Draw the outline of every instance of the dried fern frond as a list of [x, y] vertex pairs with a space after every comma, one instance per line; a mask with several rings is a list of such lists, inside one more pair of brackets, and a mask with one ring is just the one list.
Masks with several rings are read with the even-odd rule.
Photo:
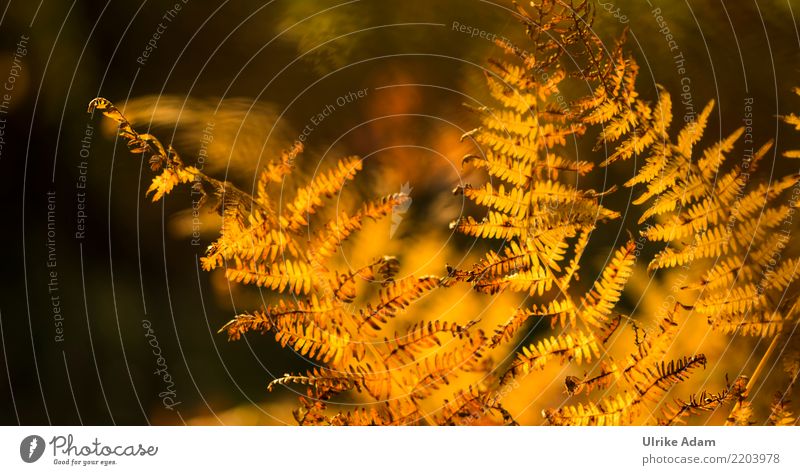
[[691, 394], [687, 400], [677, 399], [672, 403], [665, 404], [662, 410], [663, 417], [659, 419], [659, 425], [676, 425], [685, 423], [687, 417], [701, 413], [714, 411], [724, 404], [737, 398], [737, 388], [743, 388], [744, 380], [738, 380], [732, 384], [726, 384], [726, 388], [717, 393], [712, 393], [705, 391], [695, 394]]
[[604, 398], [598, 403], [579, 404], [545, 412], [545, 416], [548, 422], [553, 425], [618, 425], [632, 422], [638, 415], [642, 405], [649, 401], [658, 402], [662, 394], [669, 390], [671, 386], [684, 380], [690, 372], [700, 366], [705, 366], [707, 360], [703, 354], [667, 362], [662, 362], [654, 367], [636, 374], [636, 381], [635, 390]]

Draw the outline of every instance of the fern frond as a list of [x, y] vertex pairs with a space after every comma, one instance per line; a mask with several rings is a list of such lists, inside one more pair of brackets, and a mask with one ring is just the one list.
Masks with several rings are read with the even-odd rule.
[[538, 306], [534, 306], [530, 309], [519, 308], [515, 312], [507, 321], [497, 327], [492, 338], [492, 347], [512, 340], [516, 335], [518, 331], [525, 323], [531, 319], [536, 319], [549, 318], [553, 327], [555, 323], [560, 321], [563, 327], [567, 321], [575, 322], [576, 309], [569, 300], [553, 300], [545, 304]]
[[264, 223], [254, 222], [249, 230], [240, 230], [236, 228], [227, 227], [222, 235], [209, 247], [205, 256], [201, 257], [201, 264], [204, 270], [208, 271], [223, 266], [227, 260], [234, 260], [234, 258], [256, 262], [275, 262], [278, 257], [298, 257], [300, 253], [297, 243], [290, 236], [277, 229], [266, 230]]
[[694, 121], [688, 123], [679, 133], [677, 137], [676, 149], [684, 158], [689, 159], [692, 155], [692, 147], [699, 142], [703, 135], [708, 122], [709, 117], [715, 106], [715, 100], [710, 100]]
[[598, 341], [593, 333], [587, 334], [579, 330], [574, 334], [567, 333], [543, 339], [538, 342], [522, 348], [509, 369], [504, 374], [501, 379], [501, 384], [505, 384], [511, 379], [525, 376], [531, 372], [541, 369], [554, 358], [563, 361], [574, 361], [578, 364], [591, 362], [592, 358], [601, 356]]
[[740, 287], [736, 287], [722, 292], [710, 294], [703, 297], [693, 308], [702, 315], [731, 314], [744, 314], [765, 308], [767, 302], [766, 297], [754, 284], [747, 284]]
[[422, 418], [418, 410], [414, 409], [410, 411], [400, 412], [392, 408], [390, 403], [385, 403], [367, 408], [358, 408], [351, 411], [340, 412], [329, 419], [328, 424], [334, 426], [386, 426], [413, 425], [418, 423]]
[[563, 407], [557, 410], [547, 409], [544, 413], [547, 423], [551, 425], [601, 426], [607, 426], [620, 425], [626, 422], [630, 422], [635, 416], [633, 408], [640, 403], [631, 395], [626, 393], [603, 399], [599, 404], [590, 402], [586, 404], [579, 403], [576, 405]]
[[311, 291], [313, 278], [311, 270], [305, 262], [285, 260], [280, 262], [269, 265], [256, 262], [243, 263], [234, 267], [227, 268], [225, 272], [226, 278], [231, 281], [247, 284], [252, 284], [281, 292], [288, 290], [296, 294], [307, 293]]
[[727, 137], [713, 146], [704, 150], [702, 156], [699, 160], [697, 165], [703, 177], [708, 180], [715, 176], [718, 172], [720, 166], [726, 158], [724, 154], [728, 153], [732, 150], [735, 143], [741, 136], [744, 132], [744, 127], [741, 127]]
[[499, 179], [516, 186], [521, 186], [528, 182], [531, 178], [531, 165], [519, 167], [516, 161], [505, 158], [505, 156], [496, 154], [490, 150], [486, 150], [482, 156], [471, 154], [467, 155], [462, 158], [462, 167], [470, 165], [476, 168], [483, 169], [491, 176]]
[[675, 383], [682, 381], [687, 377], [688, 373], [700, 366], [705, 366], [706, 358], [702, 354], [666, 363], [663, 362], [637, 376], [638, 382], [633, 392], [624, 392], [610, 397], [604, 398], [597, 404], [591, 402], [585, 405], [580, 403], [573, 406], [566, 406], [556, 410], [546, 410], [545, 415], [547, 422], [553, 425], [618, 425], [632, 422], [638, 415], [639, 410], [644, 402], [650, 400], [656, 400]]
[[506, 276], [501, 279], [487, 279], [480, 282], [475, 288], [488, 293], [495, 293], [502, 290], [509, 290], [517, 292], [527, 292], [530, 296], [542, 295], [552, 289], [556, 280], [551, 273], [544, 268], [539, 267], [537, 268], [520, 271]]
[[715, 315], [709, 318], [712, 328], [727, 334], [736, 334], [744, 336], [772, 337], [783, 330], [785, 321], [779, 313], [775, 312], [757, 312], [750, 314], [735, 314]]
[[199, 171], [196, 167], [185, 167], [176, 169], [168, 168], [164, 169], [160, 174], [153, 178], [151, 185], [145, 193], [148, 194], [153, 193], [152, 201], [156, 202], [171, 192], [174, 187], [180, 184], [189, 183], [193, 182]]
[[362, 387], [358, 379], [346, 373], [339, 373], [319, 368], [315, 368], [306, 375], [293, 375], [287, 374], [282, 377], [275, 379], [268, 384], [267, 390], [272, 391], [275, 386], [302, 385], [311, 386], [317, 391], [321, 391], [327, 393], [339, 393], [354, 389], [360, 392]]
[[735, 281], [746, 282], [750, 281], [754, 275], [754, 271], [751, 266], [745, 265], [744, 259], [739, 256], [730, 256], [720, 260], [704, 274], [701, 280], [693, 284], [686, 285], [685, 289], [695, 290], [704, 288], [708, 291], [714, 291], [730, 287]]
[[445, 399], [441, 409], [441, 413], [437, 419], [440, 425], [482, 425], [489, 424], [494, 425], [498, 424], [497, 419], [501, 420], [503, 425], [518, 425], [511, 414], [502, 407], [499, 402], [485, 391], [469, 385], [467, 389], [458, 391], [452, 400]]
[[360, 320], [359, 327], [366, 325], [377, 331], [391, 318], [394, 318], [397, 314], [403, 311], [412, 303], [442, 284], [441, 278], [432, 276], [415, 277], [411, 276], [399, 281], [392, 282], [380, 292], [380, 298], [378, 302], [369, 304], [360, 311]]
[[462, 217], [450, 223], [450, 228], [467, 235], [475, 237], [510, 240], [523, 235], [527, 228], [526, 226], [520, 224], [498, 212], [490, 211], [487, 216], [480, 221], [477, 221], [470, 216]]
[[377, 220], [388, 215], [397, 207], [408, 201], [408, 196], [400, 194], [388, 196], [377, 201], [367, 203], [356, 213], [349, 217], [346, 212], [342, 212], [339, 216], [327, 223], [324, 231], [317, 235], [313, 241], [312, 247], [318, 256], [324, 258], [332, 256], [340, 245], [353, 233], [361, 229], [365, 219]]
[[352, 358], [360, 359], [364, 353], [364, 345], [359, 342], [352, 342], [349, 334], [336, 327], [325, 329], [310, 320], [282, 319], [275, 324], [275, 339], [284, 347], [289, 346], [301, 355], [326, 363], [338, 368], [346, 366]]
[[357, 157], [348, 157], [339, 161], [333, 170], [315, 175], [310, 184], [297, 190], [294, 198], [291, 202], [286, 204], [286, 209], [281, 218], [282, 226], [290, 230], [295, 231], [308, 224], [308, 216], [315, 213], [316, 209], [323, 205], [322, 197], [332, 197], [340, 191], [347, 181], [352, 180], [355, 175], [362, 167], [362, 161]]
[[461, 336], [469, 327], [450, 322], [436, 320], [432, 321], [415, 323], [404, 335], [396, 335], [392, 340], [386, 339], [383, 359], [385, 363], [393, 359], [402, 364], [415, 361], [417, 353], [435, 346], [441, 346], [440, 336], [449, 334], [452, 338]]
[[356, 283], [357, 279], [369, 282], [377, 281], [378, 275], [385, 282], [391, 281], [399, 268], [399, 262], [395, 256], [383, 256], [374, 260], [370, 263], [359, 268], [351, 269], [344, 273], [334, 272], [330, 280], [330, 290], [336, 298], [346, 303], [352, 302], [356, 297]]
[[717, 226], [696, 235], [694, 241], [690, 244], [684, 245], [683, 249], [677, 249], [669, 247], [659, 252], [650, 263], [648, 266], [648, 272], [657, 269], [680, 266], [693, 262], [695, 259], [719, 257], [731, 248], [732, 241], [730, 233], [725, 227]]
[[433, 355], [417, 361], [409, 370], [408, 374], [404, 375], [405, 386], [411, 388], [408, 395], [414, 398], [423, 398], [428, 396], [442, 385], [448, 384], [451, 376], [457, 373], [474, 370], [483, 356], [483, 352], [487, 340], [480, 328], [476, 333], [463, 340], [462, 345], [448, 350], [435, 352]]
[[718, 393], [710, 393], [704, 390], [698, 394], [691, 394], [687, 400], [677, 399], [672, 403], [666, 403], [662, 411], [662, 418], [658, 420], [659, 425], [669, 426], [681, 424], [685, 423], [687, 417], [700, 413], [713, 411], [732, 399], [734, 395], [729, 385], [726, 388]]
[[229, 340], [238, 340], [246, 333], [250, 331], [256, 331], [265, 333], [274, 327], [273, 321], [267, 312], [261, 311], [253, 311], [255, 312], [240, 314], [223, 326], [218, 332], [227, 332]]
[[530, 194], [514, 186], [506, 191], [505, 187], [501, 184], [497, 188], [493, 187], [491, 183], [487, 183], [483, 188], [475, 188], [468, 186], [459, 187], [454, 190], [454, 194], [462, 194], [477, 204], [493, 209], [506, 215], [519, 219], [523, 217], [530, 201]]
[[605, 322], [612, 312], [621, 295], [625, 284], [632, 274], [634, 261], [636, 257], [634, 253], [635, 247], [635, 242], [631, 240], [627, 244], [616, 251], [613, 257], [590, 292], [582, 300], [583, 308], [578, 317], [584, 322], [590, 325], [597, 326]]
[[649, 368], [642, 372], [633, 372], [634, 378], [636, 382], [635, 386], [642, 400], [647, 399], [653, 400], [657, 402], [662, 393], [668, 391], [671, 386], [686, 379], [691, 371], [701, 366], [705, 368], [707, 361], [705, 355], [700, 354], [666, 362], [662, 361], [653, 368]]

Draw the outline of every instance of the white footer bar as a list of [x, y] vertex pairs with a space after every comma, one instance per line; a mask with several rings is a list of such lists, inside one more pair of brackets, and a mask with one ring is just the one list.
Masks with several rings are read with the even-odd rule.
[[501, 427], [300, 428], [296, 427], [1, 427], [0, 434], [0, 472], [11, 474], [64, 473], [98, 473], [119, 474], [164, 473], [176, 469], [198, 469], [205, 473], [224, 470], [228, 473], [283, 473], [370, 474], [501, 473], [512, 470], [524, 473], [579, 473], [599, 470], [608, 473], [694, 474], [723, 473], [800, 474], [800, 427], [621, 427], [617, 428]]

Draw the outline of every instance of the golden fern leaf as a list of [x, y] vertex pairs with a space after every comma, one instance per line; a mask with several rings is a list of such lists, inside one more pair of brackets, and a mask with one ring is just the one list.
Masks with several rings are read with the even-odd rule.
[[785, 321], [779, 313], [775, 312], [757, 312], [757, 313], [741, 315], [715, 315], [709, 318], [712, 328], [723, 333], [747, 336], [772, 337], [781, 332], [783, 329]]
[[352, 342], [349, 334], [336, 327], [324, 329], [308, 319], [304, 320], [292, 319], [281, 319], [276, 322], [274, 330], [276, 340], [283, 346], [290, 346], [301, 355], [311, 358], [338, 368], [345, 367], [352, 358], [359, 359], [363, 357], [364, 351], [363, 343], [357, 342]]
[[748, 401], [742, 400], [733, 409], [726, 422], [726, 425], [743, 426], [749, 426], [754, 424], [752, 417], [753, 413], [752, 403]]
[[571, 395], [583, 392], [591, 392], [598, 389], [607, 388], [622, 378], [626, 372], [632, 370], [633, 365], [624, 368], [619, 366], [613, 358], [607, 358], [600, 361], [599, 365], [600, 369], [594, 376], [581, 378], [573, 377], [568, 377], [566, 381], [567, 392]]
[[493, 187], [491, 183], [487, 183], [483, 188], [474, 188], [470, 186], [460, 186], [454, 190], [454, 195], [462, 194], [477, 204], [497, 211], [514, 218], [521, 219], [526, 212], [530, 201], [530, 194], [517, 187], [513, 187], [506, 191], [505, 187], [501, 184], [497, 188]]
[[169, 194], [176, 185], [180, 184], [193, 182], [199, 171], [196, 167], [185, 167], [176, 169], [168, 168], [164, 169], [160, 174], [153, 178], [152, 183], [145, 194], [153, 193], [153, 202], [157, 201]]
[[326, 406], [325, 402], [321, 398], [314, 395], [312, 388], [308, 388], [307, 392], [309, 397], [299, 396], [298, 399], [300, 406], [292, 411], [294, 417], [299, 425], [327, 425], [330, 423], [324, 413]]
[[257, 187], [258, 191], [257, 197], [261, 199], [268, 199], [267, 187], [270, 183], [281, 184], [294, 168], [294, 164], [298, 156], [303, 152], [304, 148], [303, 142], [295, 141], [290, 149], [282, 151], [280, 160], [269, 163], [260, 174]]
[[362, 167], [361, 159], [357, 157], [348, 157], [339, 161], [334, 169], [324, 173], [320, 173], [314, 176], [308, 185], [297, 190], [294, 198], [291, 202], [286, 204], [286, 210], [281, 217], [282, 227], [295, 231], [308, 224], [308, 216], [314, 213], [318, 207], [323, 206], [322, 197], [330, 198], [340, 191], [347, 181], [352, 180], [355, 175]]
[[729, 153], [733, 148], [734, 145], [744, 132], [744, 127], [740, 127], [727, 137], [713, 146], [704, 150], [702, 156], [699, 160], [697, 165], [703, 177], [708, 180], [714, 177], [718, 172], [720, 166], [725, 159], [725, 153]]
[[625, 284], [632, 274], [634, 264], [636, 257], [634, 251], [636, 246], [635, 242], [631, 240], [624, 246], [617, 250], [609, 263], [604, 269], [599, 279], [586, 296], [582, 300], [582, 308], [578, 315], [581, 321], [593, 326], [598, 326], [607, 320], [620, 298]]
[[629, 188], [637, 185], [650, 183], [656, 179], [665, 175], [668, 165], [670, 165], [672, 157], [672, 150], [668, 145], [661, 143], [655, 143], [652, 147], [649, 154], [644, 160], [644, 165], [638, 170], [636, 175], [629, 179], [624, 185]]
[[237, 340], [245, 333], [249, 331], [258, 331], [263, 333], [275, 327], [276, 322], [285, 318], [290, 318], [300, 320], [309, 319], [322, 328], [341, 325], [343, 321], [343, 310], [328, 301], [321, 301], [313, 294], [307, 301], [295, 300], [290, 302], [280, 298], [277, 304], [268, 306], [263, 310], [238, 315], [223, 326], [218, 332], [226, 332], [230, 340]]
[[360, 408], [350, 411], [340, 412], [329, 419], [329, 424], [333, 426], [380, 426], [413, 425], [418, 423], [422, 418], [417, 409], [400, 413], [388, 403], [378, 405], [368, 408]]
[[571, 406], [566, 406], [556, 410], [549, 409], [545, 410], [545, 417], [548, 424], [555, 425], [600, 426], [606, 426], [619, 425], [632, 420], [635, 415], [631, 409], [639, 402], [628, 392], [604, 399], [598, 404], [590, 402], [585, 405], [581, 403]]
[[506, 110], [500, 110], [485, 114], [483, 121], [484, 126], [488, 128], [504, 134], [511, 134], [523, 137], [529, 137], [534, 135], [539, 126], [535, 116], [528, 113], [522, 115], [517, 112]]
[[290, 149], [282, 151], [280, 160], [269, 162], [260, 173], [259, 178], [257, 182], [255, 199], [263, 209], [269, 211], [264, 214], [262, 221], [266, 221], [271, 228], [277, 228], [279, 223], [274, 208], [273, 200], [269, 194], [269, 185], [274, 184], [283, 183], [286, 178], [294, 169], [294, 164], [297, 158], [303, 151], [304, 147], [302, 142], [296, 141]]
[[743, 282], [747, 282], [751, 280], [754, 275], [754, 271], [751, 266], [745, 264], [745, 259], [739, 256], [728, 256], [720, 260], [704, 274], [701, 280], [693, 284], [686, 285], [686, 289], [697, 290], [703, 288], [709, 291], [714, 291], [731, 287], [735, 281]]
[[338, 247], [354, 232], [361, 229], [365, 219], [377, 220], [388, 215], [397, 207], [408, 201], [408, 196], [399, 194], [389, 196], [377, 201], [367, 203], [357, 212], [350, 216], [344, 212], [327, 223], [324, 230], [314, 238], [311, 248], [315, 250], [316, 254], [324, 259], [333, 255]]
[[680, 266], [693, 262], [695, 259], [719, 257], [725, 253], [731, 248], [732, 242], [731, 235], [726, 226], [721, 225], [709, 229], [701, 233], [696, 234], [694, 241], [690, 244], [686, 244], [680, 249], [669, 247], [659, 252], [650, 263], [648, 266], [648, 272], [657, 269]]
[[486, 391], [470, 386], [464, 390], [459, 390], [452, 400], [445, 399], [440, 414], [437, 418], [437, 422], [441, 425], [497, 425], [499, 420], [504, 425], [518, 425], [510, 413], [502, 407], [495, 397], [491, 397]]
[[[685, 171], [676, 166], [674, 172], [668, 176], [648, 185], [648, 190], [635, 200], [634, 204], [641, 205], [651, 198], [656, 197], [653, 201], [652, 205], [643, 212], [637, 223], [641, 224], [652, 217], [675, 211], [679, 208], [695, 202], [705, 196], [708, 190], [705, 182], [699, 177], [691, 176]], [[673, 186], [682, 175], [685, 179], [681, 181], [680, 186]]]
[[[527, 229], [527, 227], [507, 217], [501, 213], [490, 211], [487, 216], [480, 221], [477, 221], [470, 216], [462, 217], [450, 223], [450, 228], [469, 236], [485, 238], [510, 240], [522, 236]], [[563, 226], [568, 227], [570, 223]]]
[[800, 181], [800, 175], [796, 174], [792, 174], [772, 181], [768, 183], [761, 184], [743, 196], [737, 203], [737, 213], [741, 219], [752, 216], [763, 211], [767, 204], [773, 201], [780, 196], [783, 192], [792, 188]]
[[438, 418], [440, 425], [475, 425], [485, 418], [489, 411], [484, 402], [487, 396], [485, 393], [473, 387], [469, 387], [465, 390], [461, 390], [457, 392], [452, 400], [445, 399], [441, 409], [441, 413]]
[[480, 282], [481, 280], [504, 276], [517, 270], [537, 267], [541, 264], [535, 253], [528, 247], [522, 248], [517, 241], [511, 241], [503, 249], [501, 255], [491, 249], [480, 262], [476, 263], [470, 271], [458, 275], [468, 282]]
[[628, 365], [624, 371], [626, 374], [631, 372], [635, 368], [648, 368], [654, 366], [657, 362], [662, 361], [677, 334], [679, 327], [674, 317], [675, 309], [666, 313], [659, 319], [657, 331], [645, 336], [643, 340], [637, 343], [637, 347], [636, 351], [628, 356]]
[[514, 137], [492, 131], [488, 131], [479, 128], [464, 135], [469, 137], [498, 155], [506, 156], [517, 161], [529, 161], [531, 156], [533, 158], [538, 150], [538, 144], [533, 140], [528, 138]]
[[684, 158], [689, 159], [692, 154], [692, 147], [699, 142], [703, 135], [708, 122], [709, 117], [715, 106], [715, 100], [710, 100], [694, 121], [688, 123], [679, 133], [677, 137], [676, 149]]
[[435, 288], [443, 284], [439, 277], [431, 276], [415, 277], [411, 276], [399, 281], [394, 281], [381, 290], [378, 302], [368, 304], [364, 309], [360, 310], [359, 319], [359, 329], [365, 325], [375, 330], [380, 330], [382, 326], [399, 313], [405, 310], [413, 301], [417, 300]]
[[255, 312], [240, 314], [223, 326], [218, 332], [227, 332], [229, 340], [238, 340], [246, 333], [250, 331], [256, 331], [264, 333], [274, 328], [273, 321], [268, 313], [264, 311], [253, 311]]
[[529, 238], [526, 245], [521, 245], [516, 241], [509, 241], [500, 254], [490, 250], [480, 262], [474, 265], [470, 271], [451, 270], [450, 274], [457, 279], [472, 283], [476, 290], [488, 293], [495, 293], [509, 286], [514, 289], [525, 290], [519, 280], [523, 278], [518, 273], [522, 271], [532, 271], [547, 277], [551, 281], [553, 273], [561, 270], [558, 262], [563, 260], [567, 245], [559, 239], [548, 239], [547, 232], [542, 232], [535, 238]]
[[391, 281], [399, 268], [399, 262], [395, 256], [384, 256], [375, 259], [370, 263], [359, 268], [351, 269], [344, 273], [334, 271], [330, 279], [328, 291], [336, 298], [345, 303], [352, 302], [356, 297], [356, 281], [361, 280], [369, 282], [375, 281], [378, 274], [385, 281]]
[[512, 340], [516, 335], [519, 329], [529, 320], [533, 318], [537, 319], [548, 318], [551, 320], [551, 326], [555, 326], [556, 322], [560, 321], [564, 327], [566, 321], [574, 321], [575, 317], [576, 309], [570, 300], [553, 300], [545, 304], [538, 306], [534, 305], [531, 309], [518, 308], [515, 312], [507, 321], [497, 327], [494, 332], [491, 345], [493, 347]]
[[521, 349], [511, 366], [504, 374], [501, 379], [501, 384], [505, 384], [511, 379], [521, 377], [542, 368], [553, 359], [559, 359], [563, 361], [574, 361], [578, 364], [591, 362], [593, 357], [600, 357], [600, 349], [594, 333], [587, 334], [579, 330], [573, 334], [569, 333], [561, 334], [556, 337], [549, 337]]
[[435, 346], [441, 346], [441, 335], [449, 335], [453, 337], [461, 336], [471, 325], [464, 326], [456, 323], [435, 320], [426, 322], [419, 322], [411, 326], [405, 334], [401, 335], [395, 334], [393, 339], [384, 338], [385, 347], [382, 351], [384, 364], [394, 360], [402, 364], [413, 361], [417, 358], [415, 354]]
[[423, 398], [428, 396], [442, 385], [449, 384], [449, 377], [457, 373], [474, 370], [478, 365], [483, 355], [483, 351], [487, 340], [480, 328], [477, 333], [464, 338], [463, 345], [437, 352], [430, 356], [417, 360], [414, 365], [410, 366], [408, 373], [403, 375], [404, 386], [410, 388], [408, 396], [415, 398]]
[[308, 294], [311, 290], [313, 279], [311, 270], [307, 264], [301, 261], [284, 260], [273, 264], [263, 264], [256, 261], [246, 262], [237, 262], [235, 267], [227, 267], [224, 274], [228, 280], [239, 283], [252, 284], [281, 292], [288, 290], [296, 294]]
[[[626, 107], [620, 110], [616, 116], [611, 118], [609, 122], [605, 123], [599, 137], [602, 142], [615, 142], [636, 128], [639, 124], [640, 118], [638, 113], [644, 107], [644, 103], [638, 101], [633, 104], [633, 107]], [[631, 155], [625, 154], [621, 154], [617, 156], [612, 155], [615, 159], [624, 158]], [[602, 165], [610, 164], [614, 161], [610, 156]]]
[[590, 235], [594, 228], [592, 227], [586, 227], [581, 230], [576, 242], [573, 247], [573, 256], [561, 279], [560, 288], [564, 291], [568, 290], [573, 278], [577, 279], [578, 275], [577, 272], [580, 267], [580, 261], [588, 245]]
[[298, 257], [300, 253], [297, 245], [291, 237], [280, 230], [274, 229], [266, 230], [262, 223], [255, 223], [251, 229], [240, 231], [228, 229], [209, 248], [205, 257], [201, 257], [201, 263], [204, 270], [208, 271], [221, 266], [228, 260], [236, 258], [258, 262], [275, 262], [278, 257]]
[[728, 289], [718, 293], [712, 293], [704, 296], [693, 308], [702, 315], [733, 314], [745, 314], [763, 309], [767, 304], [766, 296], [753, 284], [745, 284], [745, 285]]
[[149, 154], [149, 162], [153, 171], [157, 171], [163, 166], [169, 163], [171, 156], [163, 146], [160, 141], [150, 134], [140, 134], [134, 130], [131, 124], [116, 107], [111, 102], [104, 98], [99, 97], [92, 100], [88, 106], [88, 112], [93, 113], [98, 110], [105, 116], [117, 122], [119, 127], [118, 131], [118, 135], [127, 141], [127, 145], [131, 153], [136, 154]]
[[502, 290], [509, 290], [517, 292], [527, 292], [530, 296], [542, 295], [546, 292], [550, 291], [556, 281], [555, 277], [543, 267], [537, 267], [530, 269], [524, 270], [505, 276], [500, 279], [487, 279], [479, 282], [476, 286], [477, 289], [490, 293], [495, 293]]
[[533, 108], [537, 101], [537, 96], [529, 93], [522, 93], [509, 87], [488, 75], [486, 77], [489, 93], [506, 108], [521, 114], [527, 113]]
[[471, 154], [466, 155], [462, 159], [462, 167], [470, 165], [476, 168], [483, 169], [491, 176], [499, 179], [516, 186], [521, 186], [528, 182], [532, 176], [532, 168], [530, 164], [521, 167], [516, 161], [507, 159], [504, 155], [499, 155], [490, 150], [485, 150], [482, 156]]
[[[648, 226], [641, 234], [651, 241], [661, 241], [668, 242], [685, 238], [707, 229], [712, 225], [716, 225], [730, 216], [734, 200], [744, 183], [738, 170], [724, 176], [717, 181], [714, 192], [697, 203], [687, 208], [680, 214], [665, 218], [667, 223]], [[650, 217], [674, 210], [680, 203], [673, 200], [674, 206], [664, 207], [659, 205], [652, 207], [646, 215]], [[738, 200], [735, 204], [737, 211], [741, 218], [742, 212], [742, 200]], [[671, 197], [663, 197], [667, 201]]]
[[354, 389], [360, 392], [362, 389], [358, 379], [346, 373], [331, 371], [319, 368], [315, 368], [306, 375], [293, 375], [287, 374], [282, 377], [275, 379], [268, 384], [267, 390], [272, 391], [274, 387], [280, 385], [284, 386], [291, 385], [304, 385], [313, 387], [317, 391], [321, 391], [327, 393], [339, 393]]
[[645, 401], [658, 401], [659, 396], [676, 383], [684, 380], [690, 372], [700, 366], [705, 366], [706, 358], [702, 354], [673, 361], [663, 362], [650, 369], [637, 374], [637, 384], [633, 392], [625, 392], [602, 399], [599, 403], [579, 404], [572, 406], [566, 406], [556, 410], [546, 410], [545, 415], [548, 422], [553, 425], [618, 425], [631, 422], [638, 416], [639, 410]]
[[764, 273], [765, 277], [768, 277], [768, 280], [763, 287], [770, 290], [776, 290], [782, 292], [795, 282], [796, 278], [800, 272], [799, 268], [800, 264], [800, 259], [796, 258], [786, 258], [779, 264], [777, 268], [771, 267], [768, 271]]
[[[592, 391], [599, 388], [605, 388], [618, 381], [623, 383], [633, 390], [640, 381], [638, 374], [645, 372], [662, 360], [677, 333], [678, 325], [674, 320], [672, 312], [668, 312], [660, 319], [657, 333], [646, 335], [643, 340], [637, 342], [636, 351], [627, 356], [625, 365], [620, 366], [614, 359], [609, 356], [600, 362], [601, 369], [596, 375], [573, 381], [571, 392]], [[613, 332], [616, 327], [612, 325], [609, 329]]]
[[531, 184], [530, 199], [530, 206], [525, 217], [532, 227], [537, 230], [549, 228], [558, 223], [566, 217], [577, 224], [589, 226], [601, 221], [615, 219], [621, 216], [617, 212], [606, 208], [599, 204], [597, 197], [600, 195], [592, 190], [584, 191], [569, 187], [557, 182], [549, 181], [535, 181]]

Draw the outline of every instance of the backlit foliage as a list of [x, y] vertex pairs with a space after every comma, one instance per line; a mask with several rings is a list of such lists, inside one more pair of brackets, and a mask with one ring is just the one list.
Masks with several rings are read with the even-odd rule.
[[[473, 108], [481, 123], [462, 138], [475, 143], [477, 151], [464, 157], [463, 164], [480, 182], [453, 190], [473, 203], [476, 216], [464, 215], [450, 224], [452, 229], [485, 245], [486, 253], [476, 262], [444, 269], [441, 275], [398, 275], [399, 260], [391, 256], [359, 256], [361, 262], [345, 267], [335, 258], [343, 242], [361, 231], [366, 221], [384, 219], [409, 198], [401, 193], [369, 201], [356, 210], [331, 209], [363, 165], [358, 157], [348, 157], [308, 179], [293, 169], [303, 150], [299, 143], [263, 168], [252, 195], [184, 163], [176, 151], [149, 135], [138, 133], [108, 100], [97, 98], [89, 105], [119, 123], [119, 133], [133, 153], [144, 154], [157, 174], [148, 190], [157, 201], [183, 183], [213, 199], [222, 218], [221, 232], [200, 262], [206, 271], [221, 270], [229, 281], [266, 288], [275, 297], [262, 308], [238, 315], [220, 329], [233, 341], [250, 332], [264, 333], [315, 363], [315, 368], [301, 374], [288, 374], [269, 383], [304, 390], [294, 416], [300, 424], [517, 424], [503, 398], [522, 389], [524, 380], [550, 367], [565, 367], [563, 404], [541, 410], [544, 423], [559, 425], [676, 424], [724, 409], [731, 424], [767, 423], [781, 425], [797, 423], [789, 398], [800, 368], [797, 347], [797, 257], [793, 257], [788, 241], [800, 188], [800, 174], [755, 180], [759, 164], [773, 151], [771, 142], [752, 150], [740, 148], [741, 128], [715, 141], [704, 138], [715, 107], [712, 101], [686, 124], [673, 124], [671, 95], [661, 87], [651, 100], [637, 93], [638, 66], [621, 41], [607, 49], [591, 31], [592, 3], [544, 0], [529, 8], [517, 7], [517, 16], [527, 30], [528, 44], [497, 43], [507, 54], [504, 60], [494, 60], [486, 77], [492, 104]], [[708, 324], [708, 329], [736, 337], [767, 338], [767, 350], [759, 350], [756, 370], [712, 388], [689, 382], [685, 397], [669, 397], [673, 388], [715, 363], [716, 356], [697, 353], [673, 356], [684, 323], [700, 319]], [[458, 285], [482, 294], [517, 296], [519, 304], [501, 324], [487, 328], [478, 318], [461, 324], [430, 313], [425, 300]], [[688, 277], [672, 291], [677, 295], [647, 330], [636, 324], [646, 316], [624, 314], [626, 288], [639, 265], [658, 279], [677, 271]], [[756, 416], [748, 393], [779, 359], [788, 377], [766, 414]], [[583, 185], [595, 173], [634, 170], [622, 185], [593, 189]], [[610, 196], [633, 187], [636, 198], [624, 215], [609, 206]], [[611, 244], [594, 244], [598, 231], [634, 227], [621, 241]], [[577, 79], [593, 86], [588, 96], [570, 95], [569, 81]], [[578, 160], [576, 143], [593, 142], [596, 153]], [[597, 273], [587, 263], [588, 255], [609, 255]], [[796, 127], [799, 119], [791, 114], [783, 119]]]

